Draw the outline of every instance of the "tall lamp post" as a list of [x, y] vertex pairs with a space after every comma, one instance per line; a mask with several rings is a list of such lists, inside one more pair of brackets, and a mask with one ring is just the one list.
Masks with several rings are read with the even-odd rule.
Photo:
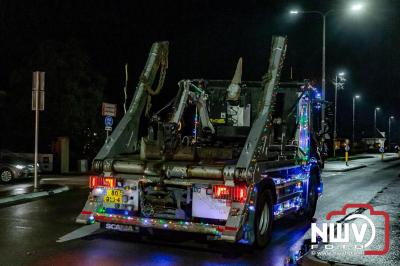
[[388, 123], [388, 149], [390, 152], [390, 146], [391, 130], [391, 120], [394, 119], [394, 116], [389, 116]]
[[356, 99], [359, 99], [360, 97], [360, 95], [354, 95], [353, 98], [353, 116], [352, 131], [352, 142], [353, 146], [355, 142], [355, 107]]
[[371, 136], [375, 137], [376, 135], [376, 129], [377, 131], [376, 125], [377, 115], [377, 111], [381, 110], [380, 109], [380, 107], [375, 107], [374, 112], [374, 122], [373, 135]]
[[[302, 14], [316, 14], [322, 17], [322, 22], [322, 75], [322, 88], [321, 97], [322, 101], [325, 101], [326, 83], [326, 28], [326, 17], [330, 14], [336, 11], [337, 10], [329, 10], [325, 12], [323, 12], [315, 10], [308, 11], [294, 10], [290, 10], [289, 14], [293, 15]], [[351, 5], [350, 7], [350, 11], [353, 12], [357, 12], [361, 11], [364, 7], [364, 5], [360, 3], [359, 3]], [[323, 128], [325, 121], [325, 106], [323, 103], [321, 110], [321, 129]]]
[[345, 80], [344, 76], [345, 74], [344, 72], [340, 72], [336, 75], [335, 80], [335, 95], [334, 114], [334, 125], [333, 144], [333, 156], [336, 157], [336, 148], [337, 130], [337, 92], [338, 88], [344, 89], [343, 88], [343, 87]]

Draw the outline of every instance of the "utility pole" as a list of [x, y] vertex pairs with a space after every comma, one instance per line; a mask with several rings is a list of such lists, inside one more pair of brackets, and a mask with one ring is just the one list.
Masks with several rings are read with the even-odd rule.
[[390, 146], [391, 140], [390, 142], [391, 134], [391, 120], [394, 119], [394, 116], [389, 116], [388, 123], [388, 149], [390, 152]]
[[[333, 144], [333, 156], [336, 157], [336, 148], [337, 130], [337, 91], [339, 87], [343, 89], [344, 82], [345, 80], [343, 76], [344, 76], [344, 72], [341, 72], [337, 74], [335, 78], [335, 98], [334, 117], [334, 125]], [[340, 84], [339, 82], [340, 80]]]
[[[322, 55], [322, 100], [325, 101], [326, 97], [326, 72], [325, 74], [326, 68], [326, 17], [329, 12], [328, 10], [328, 12], [322, 15], [323, 21], [323, 36]], [[322, 104], [321, 115], [321, 128], [323, 131], [325, 124], [325, 103]]]
[[373, 133], [372, 137], [375, 137], [376, 135], [376, 129], [378, 128], [376, 128], [377, 112], [378, 111], [380, 110], [380, 107], [375, 107], [374, 112], [374, 124]]
[[[322, 17], [322, 83], [322, 90], [321, 95], [322, 101], [325, 101], [326, 91], [326, 35], [326, 17], [334, 12], [343, 12], [345, 9], [334, 10], [330, 10], [323, 12], [317, 10], [313, 10], [305, 11], [295, 9], [288, 12], [292, 15], [305, 14], [316, 14]], [[354, 14], [360, 13], [364, 8], [364, 4], [357, 3], [350, 6], [349, 11]], [[324, 129], [325, 119], [325, 104], [323, 104], [321, 110], [321, 129]]]
[[38, 150], [39, 128], [39, 111], [44, 111], [44, 94], [45, 76], [45, 72], [33, 71], [32, 94], [32, 110], [35, 111], [35, 133], [34, 156], [34, 189], [38, 189]]
[[359, 95], [355, 95], [354, 97], [353, 95], [353, 118], [352, 133], [352, 144], [354, 148], [355, 138], [355, 105], [356, 99], [359, 99], [360, 97]]

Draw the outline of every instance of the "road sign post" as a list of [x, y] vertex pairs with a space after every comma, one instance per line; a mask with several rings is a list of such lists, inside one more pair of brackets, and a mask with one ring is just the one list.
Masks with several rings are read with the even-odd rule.
[[379, 150], [381, 154], [381, 159], [383, 162], [384, 158], [384, 146], [381, 146], [379, 149]]
[[34, 188], [37, 189], [38, 185], [38, 149], [39, 127], [39, 111], [44, 111], [44, 94], [45, 76], [45, 72], [33, 71], [32, 94], [32, 110], [35, 111], [35, 133], [34, 156]]
[[112, 132], [113, 118], [112, 116], [106, 116], [104, 120], [106, 133], [107, 133], [107, 137], [108, 139], [109, 133], [111, 130]]
[[117, 105], [103, 102], [102, 105], [102, 116], [106, 117], [105, 118], [104, 120], [106, 133], [106, 140], [107, 140], [109, 136], [109, 132], [113, 131], [112, 130], [113, 121], [113, 117], [116, 117], [117, 109]]
[[350, 165], [348, 164], [349, 158], [349, 153], [350, 147], [346, 142], [345, 147], [345, 160], [346, 166]]

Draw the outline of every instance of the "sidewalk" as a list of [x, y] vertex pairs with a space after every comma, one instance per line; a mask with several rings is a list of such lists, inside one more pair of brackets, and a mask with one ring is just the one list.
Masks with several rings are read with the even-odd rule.
[[70, 190], [68, 186], [62, 186], [55, 184], [50, 184], [42, 185], [37, 189], [35, 190], [32, 184], [17, 184], [15, 185], [11, 185], [2, 187], [0, 191], [0, 207], [3, 205], [9, 205], [14, 203], [33, 199], [53, 195]]
[[344, 172], [358, 169], [368, 166], [365, 164], [352, 161], [350, 161], [347, 166], [346, 163], [342, 161], [329, 161], [331, 162], [326, 162], [323, 171], [326, 172]]
[[[369, 164], [372, 163], [382, 162], [381, 158], [381, 154], [363, 154], [351, 156], [347, 166], [343, 158], [338, 158], [338, 160], [330, 161], [325, 161], [325, 166], [323, 170], [325, 172], [344, 172], [352, 170], [359, 169], [365, 167]], [[387, 162], [400, 159], [396, 153], [385, 153], [384, 156], [383, 162]]]
[[73, 188], [87, 188], [88, 186], [89, 174], [73, 173], [64, 175], [56, 174], [46, 174], [39, 177], [39, 188], [35, 190], [33, 186], [33, 180], [17, 180], [9, 184], [0, 184], [0, 207], [10, 205], [21, 202], [43, 197], [49, 196], [63, 192], [67, 191]]
[[40, 184], [43, 185], [51, 184], [64, 185], [72, 187], [88, 187], [89, 181], [89, 174], [79, 173], [75, 173], [77, 174], [61, 174], [43, 175], [40, 180]]

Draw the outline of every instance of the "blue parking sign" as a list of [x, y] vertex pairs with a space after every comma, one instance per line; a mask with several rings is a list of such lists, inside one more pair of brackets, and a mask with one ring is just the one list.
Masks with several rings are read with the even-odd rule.
[[113, 118], [110, 116], [106, 116], [104, 122], [106, 127], [112, 127], [113, 123]]

